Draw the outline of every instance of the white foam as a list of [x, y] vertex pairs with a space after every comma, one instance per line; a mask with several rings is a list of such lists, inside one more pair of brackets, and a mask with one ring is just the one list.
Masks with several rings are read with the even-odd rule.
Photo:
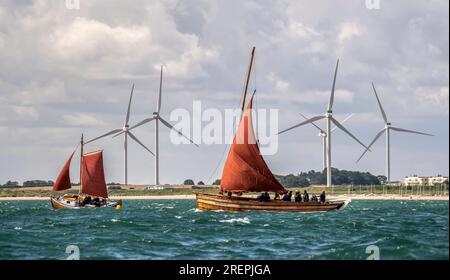
[[229, 223], [237, 223], [250, 224], [250, 222], [249, 218], [245, 217], [243, 218], [234, 218], [225, 220], [221, 220], [218, 222]]

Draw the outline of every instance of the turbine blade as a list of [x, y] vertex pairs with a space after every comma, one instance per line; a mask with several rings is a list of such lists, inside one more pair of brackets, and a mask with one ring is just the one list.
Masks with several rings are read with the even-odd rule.
[[156, 110], [159, 114], [161, 107], [162, 91], [162, 87], [163, 71], [163, 65], [161, 65], [160, 74], [160, 78], [159, 93], [157, 103], [157, 110]]
[[112, 138], [116, 138], [116, 137], [121, 135], [126, 132], [123, 130], [122, 131], [112, 136]]
[[196, 146], [199, 147], [196, 143], [193, 143], [195, 142], [183, 134], [182, 133], [182, 132], [176, 129], [169, 123], [165, 120], [163, 118], [159, 117], [159, 119], [164, 125], [170, 129], [175, 130], [178, 134], [182, 136], [190, 142]]
[[142, 125], [147, 123], [150, 122], [155, 119], [155, 117], [151, 117], [146, 119], [145, 119], [138, 123], [130, 127], [129, 130], [131, 130]]
[[125, 126], [128, 125], [130, 116], [130, 111], [132, 99], [134, 88], [134, 83], [133, 83], [130, 96], [129, 101], [126, 117], [125, 124]]
[[310, 123], [312, 123], [321, 119], [325, 118], [325, 116], [315, 116], [317, 117], [313, 117], [301, 123], [284, 130], [280, 132], [278, 132], [278, 135], [286, 132], [293, 129], [304, 125]]
[[367, 152], [371, 147], [380, 137], [386, 130], [386, 128], [383, 129], [377, 134], [369, 145], [358, 159], [357, 161], [358, 163]]
[[154, 156], [156, 155], [142, 143], [135, 137], [135, 135], [128, 131], [127, 134], [128, 132], [128, 134], [131, 138], [145, 149]]
[[382, 106], [376, 90], [373, 82], [372, 85], [377, 101], [383, 118], [385, 122], [386, 125], [388, 122], [388, 120], [385, 112]]
[[346, 133], [361, 145], [365, 148], [369, 150], [371, 150], [365, 145], [358, 139], [352, 134], [340, 123], [335, 119], [333, 118], [331, 118], [332, 121], [335, 125]]
[[[311, 124], [318, 129], [321, 133], [325, 133], [320, 127], [313, 122]], [[301, 113], [298, 113], [306, 120], [308, 120], [308, 118], [306, 116]]]
[[333, 106], [334, 98], [335, 88], [337, 75], [339, 63], [339, 59], [338, 58], [336, 65], [334, 76], [333, 82], [332, 89], [329, 101], [328, 107], [328, 111], [331, 111]]
[[102, 138], [119, 132], [123, 131], [123, 129], [116, 129], [114, 130], [113, 130], [102, 135], [88, 141], [83, 144], [88, 144]]
[[391, 127], [389, 128], [395, 131], [404, 132], [418, 134], [428, 136], [435, 136], [427, 133], [426, 133], [410, 130], [409, 130], [395, 127]]
[[[342, 121], [341, 120], [341, 124], [343, 124], [353, 116], [354, 114], [353, 113], [348, 116]], [[337, 129], [337, 127], [334, 127], [334, 128], [330, 130], [333, 131]]]
[[[128, 131], [129, 131], [135, 128], [151, 121], [155, 119], [156, 118], [152, 117], [150, 118], [144, 119], [144, 120], [133, 126], [128, 129]], [[114, 138], [123, 134], [124, 133], [126, 132], [124, 131], [122, 131], [113, 136], [113, 138]]]

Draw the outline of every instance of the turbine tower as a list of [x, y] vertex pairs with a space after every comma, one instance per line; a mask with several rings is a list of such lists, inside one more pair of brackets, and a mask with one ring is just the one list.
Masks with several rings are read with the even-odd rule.
[[124, 184], [127, 185], [128, 183], [128, 168], [127, 164], [128, 160], [128, 153], [127, 149], [128, 143], [128, 136], [140, 145], [150, 153], [154, 156], [155, 154], [142, 143], [140, 142], [134, 134], [129, 131], [129, 127], [130, 111], [131, 105], [134, 89], [134, 85], [133, 83], [132, 87], [128, 105], [125, 122], [123, 127], [121, 128], [115, 129], [95, 138], [88, 141], [83, 144], [87, 144], [110, 135], [120, 133], [118, 132], [124, 133]]
[[322, 119], [326, 119], [326, 157], [327, 187], [331, 187], [332, 184], [331, 175], [331, 123], [335, 123], [336, 127], [342, 130], [356, 141], [365, 148], [367, 148], [361, 141], [352, 134], [338, 121], [333, 117], [333, 113], [332, 109], [334, 101], [334, 97], [336, 81], [339, 63], [339, 59], [338, 58], [336, 65], [332, 87], [331, 93], [326, 113], [323, 115], [316, 116], [309, 119], [301, 123], [277, 133], [281, 134], [298, 127], [302, 126], [306, 124], [313, 123], [317, 121]]
[[388, 121], [386, 114], [382, 106], [374, 84], [372, 82], [372, 87], [380, 109], [382, 117], [384, 121], [385, 125], [383, 129], [377, 134], [369, 145], [366, 149], [358, 159], [357, 162], [359, 162], [366, 153], [369, 148], [381, 137], [383, 133], [386, 133], [386, 172], [387, 184], [391, 183], [390, 182], [390, 134], [391, 130], [394, 131], [410, 133], [424, 135], [429, 136], [433, 136], [433, 135], [426, 133], [395, 127], [392, 126], [391, 122]]
[[[325, 170], [327, 165], [326, 164], [326, 157], [327, 159], [326, 152], [327, 154], [326, 145], [326, 139], [327, 133], [317, 125], [313, 122], [314, 123], [310, 123], [319, 130], [319, 132], [318, 136], [322, 138], [323, 152], [323, 166], [322, 170]], [[353, 114], [351, 114], [345, 118], [341, 123], [342, 124], [343, 124], [353, 116]], [[301, 113], [299, 113], [305, 120], [309, 120], [308, 119], [306, 116]], [[330, 131], [332, 132], [338, 128], [336, 127], [335, 127]]]
[[[162, 91], [163, 67], [161, 64], [160, 75], [160, 79], [159, 92], [157, 102], [156, 111], [154, 112], [152, 117], [145, 119], [133, 126], [127, 130], [131, 130], [136, 128], [142, 125], [150, 122], [155, 120], [155, 179], [155, 185], [160, 185], [159, 178], [159, 121], [164, 125], [170, 129], [175, 130], [178, 134], [186, 139], [190, 142], [198, 147], [198, 145], [194, 143], [191, 139], [185, 136], [182, 132], [177, 130], [168, 122], [160, 116], [161, 105]], [[123, 133], [122, 131], [114, 136], [115, 137]]]

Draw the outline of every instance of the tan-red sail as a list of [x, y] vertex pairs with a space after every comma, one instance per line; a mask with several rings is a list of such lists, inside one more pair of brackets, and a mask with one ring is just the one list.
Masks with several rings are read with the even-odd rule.
[[70, 171], [70, 166], [75, 150], [70, 156], [60, 172], [55, 182], [53, 187], [53, 191], [60, 191], [64, 190], [69, 189], [71, 188]]
[[252, 96], [244, 113], [237, 132], [235, 136], [223, 170], [221, 181], [221, 190], [235, 193], [242, 192], [255, 192], [268, 191], [280, 193], [284, 192], [285, 190], [273, 175], [260, 153], [254, 132], [252, 122], [252, 108], [253, 96]]
[[107, 198], [108, 197], [104, 174], [103, 161], [102, 151], [98, 151], [83, 155], [82, 168], [82, 176], [81, 180], [82, 184], [82, 193], [97, 197]]

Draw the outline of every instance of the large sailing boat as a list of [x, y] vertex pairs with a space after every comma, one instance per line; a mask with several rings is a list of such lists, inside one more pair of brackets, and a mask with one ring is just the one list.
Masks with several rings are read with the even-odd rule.
[[[256, 198], [239, 196], [232, 196], [231, 194], [240, 194], [248, 192], [274, 192], [280, 194], [287, 193], [286, 189], [278, 182], [270, 170], [260, 153], [259, 147], [253, 130], [252, 117], [253, 100], [255, 93], [253, 93], [243, 114], [236, 134], [226, 160], [222, 175], [219, 194], [215, 194], [196, 193], [197, 207], [202, 210], [247, 211], [252, 210], [280, 211], [297, 212], [306, 212], [327, 211], [341, 209], [348, 203], [347, 201], [325, 202], [288, 202], [277, 200], [261, 201]], [[243, 97], [242, 104], [245, 105], [245, 98], [253, 59], [254, 49], [253, 49], [245, 87]], [[223, 194], [228, 192], [228, 196]]]
[[[83, 137], [82, 135], [80, 150], [80, 186], [78, 194], [72, 194], [68, 193], [58, 197], [54, 196], [51, 197], [51, 204], [54, 209], [66, 208], [73, 209], [103, 207], [115, 207], [116, 209], [120, 208], [122, 204], [122, 200], [108, 200], [108, 194], [105, 180], [103, 164], [103, 151], [97, 151], [83, 154]], [[53, 187], [53, 191], [59, 191], [71, 189], [70, 170], [71, 161], [74, 155], [75, 151], [74, 151], [66, 162], [58, 176]]]

